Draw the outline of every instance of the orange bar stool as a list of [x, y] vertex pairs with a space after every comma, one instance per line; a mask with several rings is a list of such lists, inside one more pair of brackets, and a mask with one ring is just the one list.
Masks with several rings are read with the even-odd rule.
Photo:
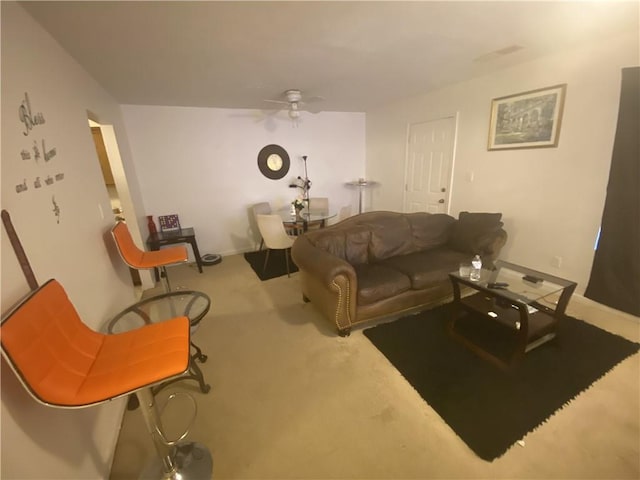
[[48, 406], [62, 408], [82, 408], [92, 406], [134, 393], [138, 398], [148, 431], [151, 436], [158, 455], [145, 471], [147, 475], [158, 478], [211, 478], [213, 464], [210, 452], [204, 445], [192, 442], [182, 442], [195, 418], [195, 402], [190, 395], [194, 408], [189, 426], [177, 440], [168, 440], [164, 435], [160, 417], [151, 389], [155, 385], [182, 375], [188, 371], [190, 362], [190, 327], [188, 317], [177, 317], [163, 322], [144, 325], [140, 328], [112, 335], [99, 334], [84, 324], [60, 283], [51, 279], [28, 295], [3, 318], [0, 327], [0, 338], [3, 355], [27, 391], [39, 402]]
[[182, 245], [166, 248], [155, 251], [145, 251], [138, 248], [133, 240], [127, 225], [124, 221], [118, 221], [111, 231], [113, 237], [120, 255], [124, 262], [130, 267], [138, 270], [159, 268], [165, 280], [165, 291], [170, 292], [171, 288], [166, 268], [168, 266], [184, 263], [188, 260], [187, 248]]

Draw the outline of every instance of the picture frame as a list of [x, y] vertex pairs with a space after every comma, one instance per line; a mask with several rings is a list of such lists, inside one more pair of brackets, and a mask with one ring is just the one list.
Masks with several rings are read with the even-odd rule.
[[158, 216], [161, 231], [164, 232], [177, 231], [181, 229], [178, 214], [172, 214], [170, 215]]
[[493, 99], [491, 105], [488, 151], [497, 150], [558, 147], [567, 83], [551, 86]]

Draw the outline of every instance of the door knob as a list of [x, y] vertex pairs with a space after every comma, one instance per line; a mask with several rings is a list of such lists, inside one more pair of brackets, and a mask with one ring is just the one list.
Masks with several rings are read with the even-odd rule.
[[437, 202], [440, 203], [445, 203], [445, 200], [443, 199], [441, 199]]
[[446, 188], [444, 187], [442, 187], [441, 190], [441, 192], [446, 192]]

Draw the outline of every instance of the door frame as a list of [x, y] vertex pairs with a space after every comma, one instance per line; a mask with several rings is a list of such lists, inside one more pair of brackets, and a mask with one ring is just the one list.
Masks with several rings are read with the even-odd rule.
[[409, 164], [410, 158], [409, 151], [411, 127], [418, 124], [427, 123], [445, 119], [452, 118], [454, 122], [452, 141], [451, 160], [449, 176], [449, 184], [447, 188], [446, 214], [450, 214], [452, 194], [453, 192], [453, 182], [456, 156], [457, 154], [457, 137], [459, 125], [459, 111], [450, 114], [413, 122], [408, 122], [406, 127], [405, 144], [405, 161], [402, 203], [402, 212], [406, 213], [407, 188], [409, 175]]
[[[113, 124], [107, 123], [102, 123], [89, 112], [88, 117], [89, 132], [91, 127], [99, 127], [104, 145], [109, 166], [114, 177], [115, 187], [121, 204], [126, 216], [126, 221], [134, 241], [144, 249], [146, 244], [143, 237], [139, 219], [136, 212], [124, 166], [121, 156], [120, 151]], [[140, 270], [139, 273], [143, 289], [149, 289], [155, 287], [155, 281], [151, 270]]]

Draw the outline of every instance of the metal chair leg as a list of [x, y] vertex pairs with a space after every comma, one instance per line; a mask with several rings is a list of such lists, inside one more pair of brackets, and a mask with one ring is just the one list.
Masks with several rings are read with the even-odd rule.
[[271, 249], [267, 249], [266, 255], [265, 257], [265, 261], [263, 267], [263, 272], [266, 271], [267, 264], [268, 262], [269, 256]]
[[155, 400], [150, 388], [145, 388], [136, 392], [141, 409], [142, 414], [149, 434], [150, 434], [161, 464], [163, 476], [171, 478], [175, 476], [177, 469], [174, 462], [170, 446], [164, 442], [160, 433], [163, 431], [156, 405]]
[[210, 479], [212, 475], [213, 463], [211, 454], [207, 447], [201, 444], [193, 442], [171, 442], [166, 440], [153, 394], [150, 388], [145, 388], [135, 392], [141, 407], [141, 411], [148, 431], [151, 436], [158, 455], [145, 469], [140, 478], [183, 480], [196, 479]]
[[287, 248], [284, 253], [285, 253], [285, 258], [286, 266], [287, 276], [290, 277], [289, 256], [289, 249]]
[[191, 343], [191, 347], [193, 347], [196, 351], [196, 353], [192, 355], [192, 358], [196, 359], [203, 363], [207, 361], [208, 357], [206, 354], [202, 353], [202, 351], [192, 340]]
[[[164, 388], [174, 383], [186, 380], [195, 380], [198, 384], [202, 393], [207, 393], [211, 390], [211, 386], [205, 382], [203, 373], [196, 361], [198, 359], [204, 362], [201, 357], [208, 358], [196, 347], [198, 351], [190, 356], [189, 369], [186, 374], [164, 382], [152, 388], [152, 393], [155, 395]], [[132, 405], [134, 409], [136, 405]], [[192, 342], [191, 346], [194, 346]]]
[[168, 275], [166, 268], [166, 266], [162, 266], [161, 269], [161, 280], [163, 276], [165, 280], [165, 288], [167, 293], [171, 292], [171, 288]]

